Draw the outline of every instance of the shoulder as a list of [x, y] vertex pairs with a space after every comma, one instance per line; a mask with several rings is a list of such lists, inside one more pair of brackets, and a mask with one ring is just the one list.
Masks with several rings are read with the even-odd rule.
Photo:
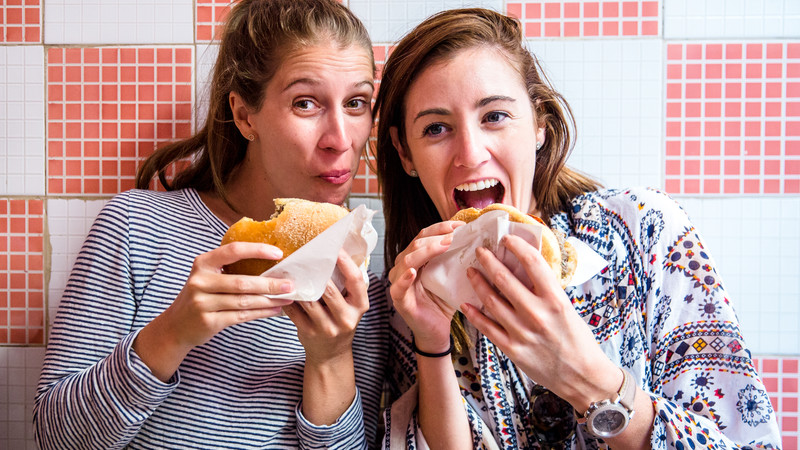
[[637, 215], [646, 210], [655, 209], [667, 210], [671, 212], [684, 212], [679, 204], [667, 193], [658, 189], [646, 187], [635, 187], [623, 189], [605, 189], [586, 193], [576, 197], [572, 201], [572, 209], [571, 214], [574, 216], [584, 210], [600, 207], [611, 213], [630, 215]]

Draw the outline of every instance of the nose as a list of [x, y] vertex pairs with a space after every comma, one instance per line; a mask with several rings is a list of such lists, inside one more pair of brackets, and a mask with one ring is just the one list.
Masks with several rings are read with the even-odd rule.
[[352, 147], [353, 140], [349, 133], [348, 118], [345, 112], [339, 108], [332, 108], [325, 116], [322, 120], [322, 132], [318, 144], [320, 148], [333, 151], [340, 152], [346, 151]]
[[471, 168], [470, 169], [479, 167], [485, 163], [492, 157], [488, 147], [482, 138], [480, 130], [476, 130], [471, 127], [461, 127], [457, 133], [457, 148], [454, 163], [457, 167]]

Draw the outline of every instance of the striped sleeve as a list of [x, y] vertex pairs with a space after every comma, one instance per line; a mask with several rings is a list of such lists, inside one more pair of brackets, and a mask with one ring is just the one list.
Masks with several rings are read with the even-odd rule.
[[364, 432], [361, 394], [357, 389], [353, 402], [334, 424], [327, 426], [314, 425], [305, 418], [302, 413], [302, 402], [298, 404], [295, 412], [297, 417], [297, 433], [301, 449], [367, 449]]
[[166, 385], [156, 379], [131, 348], [138, 331], [131, 331], [132, 318], [136, 309], [132, 289], [128, 254], [125, 197], [121, 195], [107, 204], [94, 223], [74, 266], [53, 326], [34, 405], [34, 422], [36, 438], [41, 448], [88, 447], [121, 448], [136, 434], [141, 425], [177, 385], [177, 377]]

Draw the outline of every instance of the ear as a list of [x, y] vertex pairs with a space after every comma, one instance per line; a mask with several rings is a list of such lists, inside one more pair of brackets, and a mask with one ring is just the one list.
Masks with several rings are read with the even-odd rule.
[[247, 140], [249, 136], [254, 136], [255, 132], [251, 120], [250, 112], [247, 106], [239, 94], [235, 92], [231, 92], [229, 95], [229, 102], [233, 117], [235, 123], [240, 132]]
[[414, 165], [411, 159], [410, 155], [402, 144], [399, 138], [399, 132], [397, 127], [391, 126], [389, 130], [392, 143], [398, 154], [401, 160], [401, 162], [406, 173], [410, 174], [413, 169], [414, 171]]
[[545, 142], [545, 127], [540, 127], [537, 129], [536, 138], [537, 142], [541, 143], [543, 146]]

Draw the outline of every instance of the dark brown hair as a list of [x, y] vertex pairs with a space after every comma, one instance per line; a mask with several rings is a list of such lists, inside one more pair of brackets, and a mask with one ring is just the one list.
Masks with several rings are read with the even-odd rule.
[[[257, 112], [263, 103], [266, 85], [274, 76], [284, 59], [293, 52], [301, 48], [322, 43], [335, 42], [342, 48], [354, 45], [362, 46], [374, 63], [371, 40], [364, 25], [350, 10], [334, 0], [240, 0], [229, 11], [224, 28], [221, 32], [219, 50], [211, 81], [208, 114], [204, 125], [193, 137], [163, 146], [143, 162], [137, 174], [136, 188], [146, 189], [155, 175], [168, 191], [191, 187], [201, 191], [214, 191], [228, 203], [225, 185], [234, 171], [244, 159], [248, 142], [235, 125], [229, 102], [230, 92], [237, 92], [248, 106]], [[171, 164], [189, 158], [191, 163], [169, 183], [166, 172]]]
[[403, 169], [400, 158], [391, 141], [390, 127], [397, 127], [400, 143], [406, 146], [404, 117], [406, 94], [417, 76], [430, 65], [454, 56], [458, 51], [481, 46], [493, 47], [505, 55], [524, 80], [540, 126], [545, 128], [544, 146], [537, 151], [535, 174], [532, 189], [539, 213], [546, 221], [555, 213], [566, 209], [569, 201], [575, 196], [598, 188], [599, 184], [589, 177], [567, 168], [565, 162], [573, 144], [572, 138], [574, 123], [569, 106], [559, 93], [554, 90], [542, 72], [534, 56], [524, 46], [521, 26], [518, 20], [490, 10], [478, 8], [467, 8], [440, 12], [425, 20], [400, 41], [390, 55], [384, 66], [374, 112], [379, 118], [375, 149], [376, 169], [383, 196], [383, 206], [386, 223], [385, 242], [385, 265], [392, 268], [396, 256], [407, 246], [420, 230], [442, 219], [418, 178], [409, 177]]
[[[565, 166], [566, 160], [572, 148], [574, 121], [568, 104], [559, 93], [554, 90], [542, 72], [534, 56], [524, 47], [521, 24], [515, 19], [487, 9], [467, 8], [441, 12], [425, 20], [401, 40], [390, 55], [384, 67], [374, 111], [379, 118], [375, 153], [377, 173], [383, 196], [383, 209], [386, 222], [385, 237], [385, 268], [391, 268], [398, 254], [407, 247], [420, 230], [442, 219], [418, 178], [411, 178], [403, 169], [399, 155], [392, 142], [389, 128], [397, 127], [400, 144], [406, 147], [405, 118], [405, 100], [410, 87], [420, 73], [434, 63], [454, 57], [459, 51], [484, 46], [495, 48], [505, 56], [523, 79], [539, 125], [545, 128], [544, 146], [536, 152], [536, 165], [532, 189], [538, 213], [548, 222], [552, 215], [567, 208], [570, 200], [581, 193], [597, 189], [600, 185], [596, 181]], [[472, 344], [464, 328], [462, 314], [456, 313], [450, 326], [457, 353]]]

